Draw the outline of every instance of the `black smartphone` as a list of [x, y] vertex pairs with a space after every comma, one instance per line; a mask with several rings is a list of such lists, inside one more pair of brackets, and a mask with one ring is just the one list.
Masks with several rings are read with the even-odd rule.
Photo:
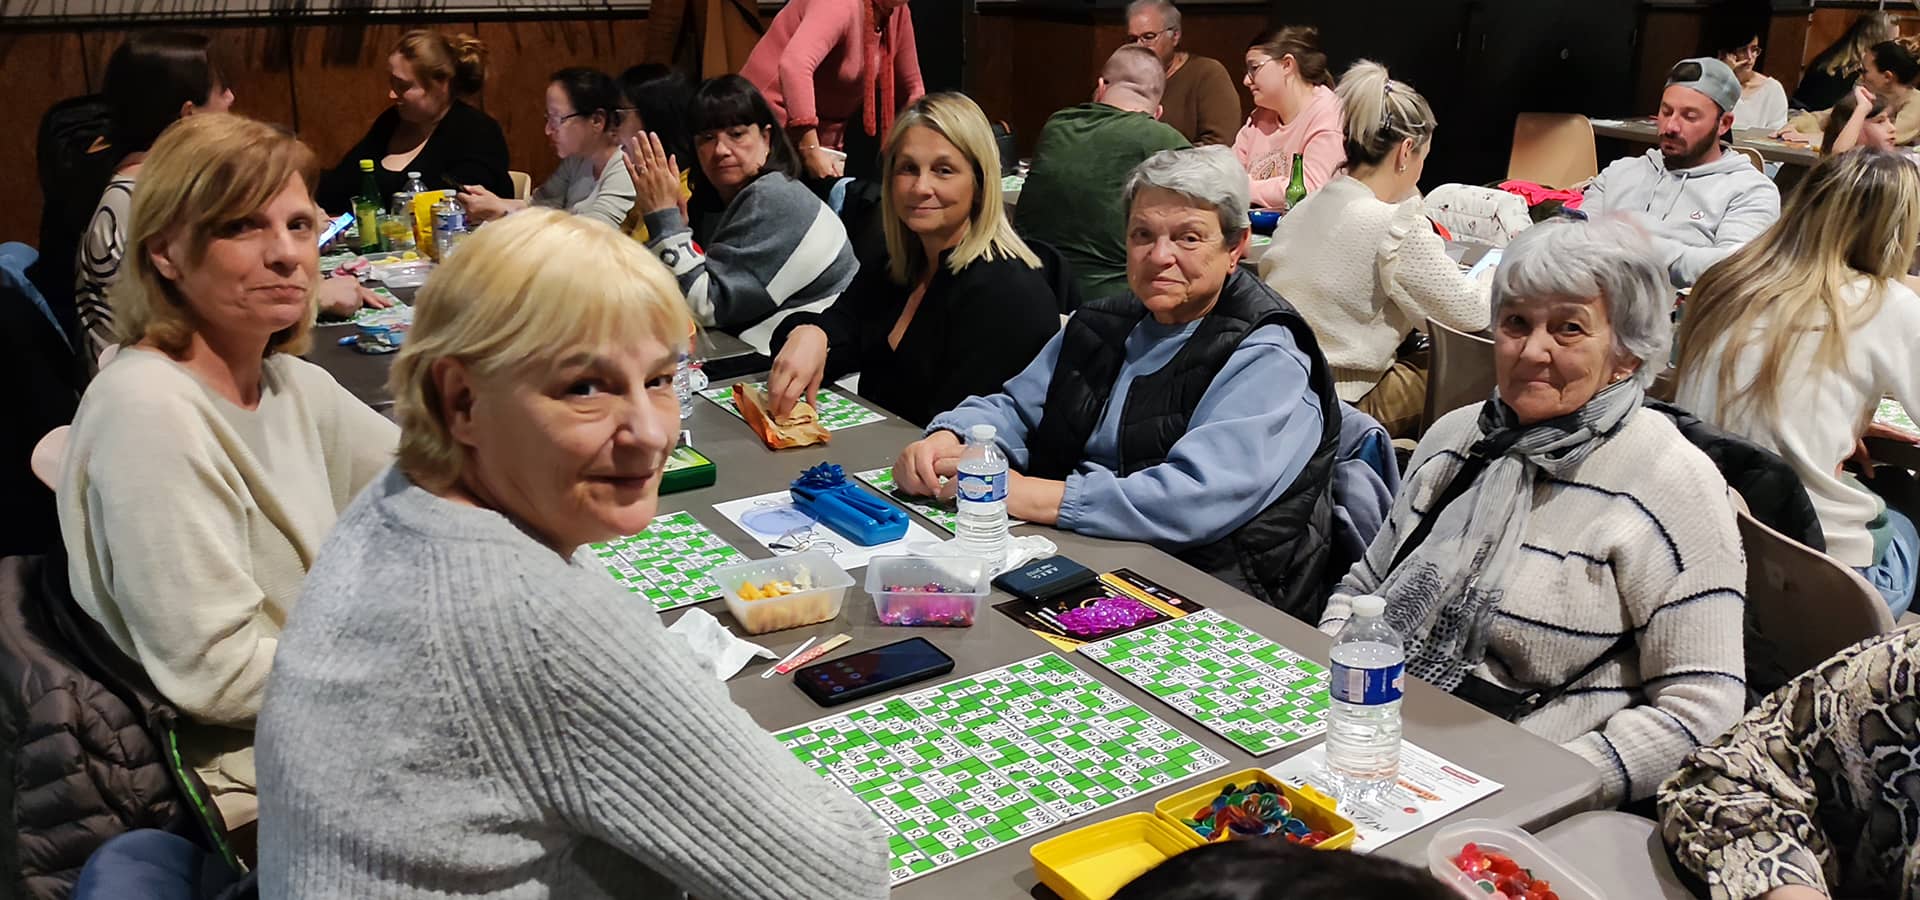
[[842, 658], [813, 664], [797, 670], [794, 675], [796, 685], [820, 706], [833, 706], [881, 693], [951, 671], [955, 661], [923, 637], [915, 637]]

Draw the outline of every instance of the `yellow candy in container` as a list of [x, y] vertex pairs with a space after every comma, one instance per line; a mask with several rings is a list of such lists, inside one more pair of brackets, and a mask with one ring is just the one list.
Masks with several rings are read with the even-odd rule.
[[854, 579], [821, 551], [810, 550], [799, 553], [715, 568], [710, 575], [723, 592], [723, 600], [743, 632], [757, 634], [809, 625], [837, 618], [847, 591]]

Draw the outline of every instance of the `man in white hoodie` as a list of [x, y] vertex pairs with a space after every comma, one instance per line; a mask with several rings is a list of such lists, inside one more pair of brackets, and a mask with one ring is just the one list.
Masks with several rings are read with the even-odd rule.
[[1659, 146], [1642, 156], [1619, 159], [1598, 175], [1587, 188], [1581, 210], [1591, 216], [1610, 212], [1636, 213], [1649, 231], [1676, 288], [1688, 287], [1708, 268], [1760, 234], [1780, 217], [1781, 203], [1777, 186], [1743, 156], [1729, 151], [1720, 138], [1732, 128], [1733, 109], [1742, 94], [1738, 79], [1726, 64], [1713, 58], [1684, 59], [1670, 72], [1656, 121], [1659, 131]]

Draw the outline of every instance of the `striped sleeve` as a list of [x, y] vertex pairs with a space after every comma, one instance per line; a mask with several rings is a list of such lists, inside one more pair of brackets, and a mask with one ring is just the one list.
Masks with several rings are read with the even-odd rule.
[[1690, 751], [1723, 732], [1743, 714], [1745, 696], [1743, 635], [1745, 563], [1732, 508], [1712, 467], [1703, 457], [1694, 465], [1673, 465], [1681, 471], [1631, 498], [1645, 507], [1655, 532], [1648, 544], [1665, 543], [1669, 552], [1625, 553], [1614, 560], [1621, 595], [1634, 628], [1642, 701], [1613, 713], [1602, 726], [1568, 741], [1566, 746], [1595, 765], [1602, 777], [1602, 801], [1609, 804], [1649, 797]]
[[843, 291], [857, 269], [844, 227], [835, 215], [803, 186], [784, 177], [768, 175], [754, 182], [729, 205], [710, 242], [702, 249], [677, 208], [648, 213], [645, 221], [652, 237], [648, 245], [676, 276], [695, 319], [706, 328], [739, 329], [765, 319], [784, 307], [815, 302]]

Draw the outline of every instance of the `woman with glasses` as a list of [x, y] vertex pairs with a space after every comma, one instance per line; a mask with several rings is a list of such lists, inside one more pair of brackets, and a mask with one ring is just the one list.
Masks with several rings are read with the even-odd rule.
[[1734, 71], [1742, 87], [1741, 96], [1733, 111], [1735, 128], [1760, 128], [1776, 130], [1786, 126], [1789, 108], [1786, 92], [1779, 81], [1759, 71], [1757, 66], [1763, 51], [1763, 41], [1770, 24], [1771, 5], [1766, 0], [1736, 0], [1711, 8], [1706, 24], [1700, 55], [1718, 58]]
[[1304, 179], [1309, 193], [1329, 181], [1346, 162], [1341, 105], [1333, 90], [1334, 83], [1325, 53], [1320, 49], [1318, 29], [1310, 26], [1289, 26], [1269, 31], [1255, 40], [1246, 51], [1244, 79], [1256, 107], [1234, 142], [1234, 150], [1252, 180], [1252, 201], [1256, 207], [1286, 209], [1294, 156], [1304, 157]]
[[528, 201], [502, 197], [482, 185], [470, 185], [458, 195], [472, 221], [486, 222], [530, 205], [558, 209], [620, 226], [634, 205], [635, 189], [626, 167], [619, 159], [621, 109], [627, 105], [616, 82], [603, 72], [588, 68], [567, 68], [554, 73], [546, 89], [545, 132], [561, 163], [549, 179], [535, 190]]

